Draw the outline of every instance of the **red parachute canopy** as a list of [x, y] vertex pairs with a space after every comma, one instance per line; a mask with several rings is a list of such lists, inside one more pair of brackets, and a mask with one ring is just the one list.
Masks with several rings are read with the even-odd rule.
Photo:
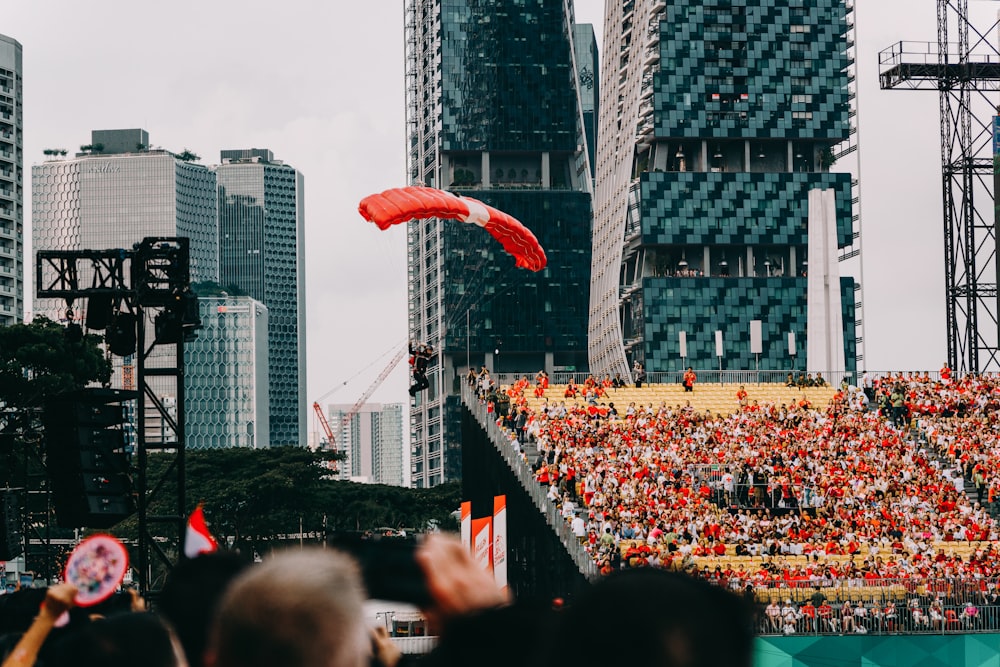
[[516, 266], [538, 272], [546, 266], [547, 260], [545, 253], [534, 234], [515, 218], [474, 198], [458, 196], [445, 191], [428, 187], [410, 186], [388, 190], [364, 198], [359, 205], [359, 211], [365, 219], [376, 224], [382, 230], [411, 219], [440, 218], [452, 219], [481, 226], [500, 242], [506, 251], [516, 259]]

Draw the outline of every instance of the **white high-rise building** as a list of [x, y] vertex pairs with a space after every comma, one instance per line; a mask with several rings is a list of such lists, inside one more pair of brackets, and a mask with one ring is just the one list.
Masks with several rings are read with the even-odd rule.
[[24, 309], [23, 218], [22, 48], [18, 41], [0, 34], [0, 326], [22, 322]]
[[[91, 143], [81, 147], [81, 152], [69, 159], [54, 159], [32, 167], [32, 237], [34, 250], [128, 249], [146, 237], [188, 237], [190, 241], [190, 269], [192, 282], [217, 281], [219, 277], [218, 246], [218, 198], [215, 173], [203, 165], [183, 160], [169, 151], [149, 149], [149, 136], [144, 129], [93, 131]], [[62, 303], [49, 299], [35, 305], [34, 311], [58, 320]]]
[[343, 404], [329, 405], [329, 420], [337, 439], [337, 449], [347, 454], [347, 460], [340, 463], [341, 478], [397, 486], [403, 486], [403, 404], [365, 404], [346, 424], [344, 420], [354, 406]]

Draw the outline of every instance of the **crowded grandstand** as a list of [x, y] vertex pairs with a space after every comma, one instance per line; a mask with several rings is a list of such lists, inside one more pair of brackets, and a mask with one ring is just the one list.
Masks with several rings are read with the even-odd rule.
[[545, 373], [500, 385], [488, 372], [470, 373], [467, 379], [566, 522], [602, 573], [639, 566], [682, 570], [753, 598], [759, 607], [760, 633], [838, 633], [970, 631], [999, 628], [996, 503], [1000, 501], [997, 437], [1000, 384], [996, 378], [971, 375], [956, 379], [944, 368], [940, 373], [906, 373], [860, 378], [831, 387], [822, 376], [789, 377], [786, 383], [697, 384], [692, 392], [671, 383], [632, 388], [617, 378], [574, 378], [551, 386]]

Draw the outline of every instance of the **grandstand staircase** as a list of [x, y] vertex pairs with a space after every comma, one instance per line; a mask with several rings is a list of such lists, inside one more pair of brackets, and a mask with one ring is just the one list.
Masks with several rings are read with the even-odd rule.
[[[462, 389], [462, 400], [473, 417], [487, 435], [488, 439], [492, 446], [503, 459], [535, 507], [555, 534], [582, 575], [588, 579], [596, 579], [599, 575], [596, 565], [591, 556], [572, 532], [569, 525], [555, 506], [546, 499], [546, 493], [536, 481], [528, 462], [535, 458], [528, 458], [528, 453], [512, 446], [509, 434], [496, 424], [495, 413], [490, 413], [468, 386], [464, 385]], [[534, 445], [529, 445], [527, 449], [536, 457], [538, 453]]]
[[[925, 436], [921, 433], [918, 437], [920, 444], [925, 448], [929, 455], [939, 462], [942, 470], [956, 467], [954, 462], [950, 460], [946, 456], [935, 449], [927, 441]], [[963, 474], [964, 484], [964, 492], [971, 505], [976, 504], [978, 496], [974, 482]], [[984, 499], [983, 505], [991, 517], [995, 518], [1000, 518], [1000, 514], [994, 506], [990, 506]]]

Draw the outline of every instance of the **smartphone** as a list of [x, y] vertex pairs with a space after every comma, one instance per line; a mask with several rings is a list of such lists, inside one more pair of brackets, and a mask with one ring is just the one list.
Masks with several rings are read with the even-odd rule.
[[415, 553], [420, 543], [416, 537], [401, 537], [378, 535], [340, 534], [330, 538], [330, 546], [353, 556], [360, 565], [364, 583], [370, 599], [406, 602], [421, 607], [428, 607], [432, 601], [429, 594], [423, 572], [415, 558]]

